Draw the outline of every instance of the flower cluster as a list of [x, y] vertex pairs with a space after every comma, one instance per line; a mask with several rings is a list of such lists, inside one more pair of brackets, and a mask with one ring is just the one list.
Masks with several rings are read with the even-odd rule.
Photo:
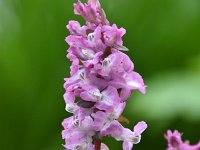
[[188, 141], [184, 142], [183, 142], [181, 138], [182, 134], [180, 134], [176, 129], [173, 133], [172, 131], [168, 130], [166, 135], [165, 136], [168, 142], [168, 146], [167, 150], [200, 150], [200, 141], [195, 145], [190, 145]]
[[[105, 15], [104, 10], [102, 9], [98, 0], [90, 0], [85, 4], [79, 0], [74, 6], [74, 13], [83, 17], [86, 21], [86, 25], [82, 26], [76, 21], [70, 21], [66, 28], [70, 31], [70, 35], [66, 37], [66, 41], [69, 45], [67, 57], [72, 63], [70, 70], [70, 78], [65, 78], [65, 82], [64, 87], [66, 91], [64, 95], [64, 99], [66, 103], [66, 111], [74, 114], [72, 116], [64, 120], [62, 124], [64, 128], [62, 136], [65, 141], [64, 147], [68, 150], [90, 150], [97, 149], [98, 143], [105, 136], [111, 136], [118, 141], [123, 141], [123, 150], [131, 150], [134, 144], [140, 143], [141, 133], [147, 128], [147, 124], [143, 121], [139, 122], [134, 128], [133, 131], [123, 127], [119, 122], [120, 119], [125, 107], [127, 98], [131, 95], [132, 91], [138, 90], [142, 93], [145, 93], [146, 87], [141, 76], [133, 70], [134, 68], [134, 64], [128, 56], [122, 52], [128, 50], [123, 44], [122, 38], [126, 31], [122, 28], [118, 28], [115, 24], [111, 26]], [[104, 143], [100, 143], [99, 149], [104, 150], [108, 150], [108, 147]]]

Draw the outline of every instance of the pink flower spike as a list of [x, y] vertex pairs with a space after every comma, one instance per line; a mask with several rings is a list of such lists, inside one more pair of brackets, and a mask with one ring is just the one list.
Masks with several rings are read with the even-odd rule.
[[76, 21], [69, 21], [67, 28], [71, 34], [64, 39], [69, 45], [67, 52], [67, 57], [72, 63], [70, 67], [70, 77], [65, 79], [64, 87], [65, 91], [64, 98], [66, 105], [66, 111], [74, 115], [64, 120], [62, 124], [63, 125], [62, 138], [66, 141], [64, 146], [66, 150], [110, 150], [104, 143], [101, 143], [102, 138], [106, 136], [111, 136], [118, 141], [123, 141], [123, 150], [131, 150], [134, 144], [138, 144], [140, 142], [142, 133], [147, 127], [146, 122], [140, 122], [134, 127], [134, 131], [123, 127], [118, 121], [124, 110], [126, 105], [126, 101], [134, 90], [138, 90], [143, 93], [147, 90], [142, 78], [138, 73], [134, 72], [134, 64], [129, 57], [129, 56], [122, 52], [129, 50], [123, 44], [123, 39], [122, 39], [126, 32], [125, 28], [118, 28], [116, 24], [111, 26], [107, 19], [104, 11], [101, 7], [99, 0], [90, 0], [86, 3], [83, 3], [79, 0], [74, 5], [74, 13], [83, 17], [86, 22], [85, 25], [80, 25], [80, 23]]

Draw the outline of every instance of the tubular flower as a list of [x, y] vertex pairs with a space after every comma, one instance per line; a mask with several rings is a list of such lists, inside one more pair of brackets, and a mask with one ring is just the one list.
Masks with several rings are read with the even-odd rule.
[[200, 150], [200, 141], [195, 145], [190, 145], [188, 141], [184, 142], [183, 143], [181, 136], [183, 135], [176, 130], [173, 132], [169, 130], [168, 130], [165, 136], [165, 138], [166, 138], [168, 142], [168, 146], [166, 150]]
[[98, 0], [90, 0], [85, 4], [79, 0], [74, 6], [74, 14], [82, 16], [87, 23], [82, 27], [78, 21], [69, 21], [67, 28], [71, 34], [65, 39], [69, 46], [67, 53], [67, 57], [72, 63], [70, 67], [70, 77], [65, 79], [64, 87], [66, 91], [64, 95], [64, 99], [66, 104], [66, 111], [74, 115], [64, 120], [62, 124], [64, 128], [62, 132], [62, 137], [65, 141], [64, 147], [68, 150], [108, 150], [109, 148], [103, 143], [101, 141], [104, 136], [111, 136], [118, 141], [123, 141], [123, 150], [131, 150], [134, 144], [138, 144], [140, 141], [142, 132], [147, 128], [147, 124], [143, 121], [142, 121], [135, 125], [133, 131], [123, 127], [119, 121], [126, 105], [126, 101], [133, 91], [138, 90], [144, 94], [146, 90], [146, 87], [141, 76], [134, 71], [134, 65], [130, 58], [122, 51], [129, 51], [123, 44], [122, 38], [126, 31], [125, 29], [116, 27], [117, 25], [111, 25], [107, 19], [103, 9], [102, 9]]

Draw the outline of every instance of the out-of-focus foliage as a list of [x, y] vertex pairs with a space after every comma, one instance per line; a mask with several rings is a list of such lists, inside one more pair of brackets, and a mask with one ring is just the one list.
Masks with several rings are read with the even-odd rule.
[[178, 116], [188, 120], [189, 121], [200, 121], [200, 99], [199, 95], [200, 87], [200, 74], [193, 74], [186, 72], [172, 72], [174, 71], [166, 73], [160, 74], [159, 74], [149, 82], [150, 83], [148, 84], [153, 86], [148, 88], [149, 89], [147, 95], [144, 97], [141, 96], [137, 98], [137, 101], [132, 101], [131, 104], [137, 106], [134, 110], [130, 110], [131, 113], [142, 113], [144, 118], [153, 119], [157, 119], [159, 120], [164, 118], [167, 119], [172, 119], [177, 117]]
[[[129, 99], [126, 111], [124, 114], [130, 121], [129, 127], [132, 128], [137, 121], [145, 119], [150, 126], [144, 135], [140, 144], [135, 146], [135, 149], [141, 150], [150, 149], [165, 149], [165, 141], [163, 137], [164, 132], [169, 128], [173, 129], [178, 128], [194, 144], [200, 137], [200, 91], [200, 51], [200, 0], [146, 0], [100, 0], [111, 22], [127, 29], [127, 33], [124, 39], [124, 44], [131, 50], [127, 53], [135, 63], [135, 70], [142, 74], [148, 86], [147, 95], [142, 95], [137, 92]], [[0, 150], [55, 150], [62, 149], [62, 142], [60, 133], [62, 129], [61, 124], [62, 120], [69, 115], [65, 111], [64, 102], [62, 96], [64, 92], [63, 87], [63, 78], [69, 76], [69, 62], [65, 58], [67, 46], [64, 41], [64, 37], [68, 35], [65, 26], [70, 19], [81, 20], [80, 18], [73, 15], [73, 9], [72, 4], [77, 0], [63, 0], [59, 1], [53, 0], [36, 0], [32, 1], [24, 0], [0, 0], [0, 104]], [[122, 144], [106, 138], [105, 140], [112, 149], [120, 150]]]

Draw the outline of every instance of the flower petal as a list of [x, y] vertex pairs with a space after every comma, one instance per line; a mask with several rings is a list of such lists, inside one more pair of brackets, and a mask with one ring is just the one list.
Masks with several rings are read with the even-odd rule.
[[146, 130], [147, 126], [146, 122], [142, 121], [140, 122], [138, 122], [134, 127], [133, 132], [134, 130], [134, 135], [137, 136], [141, 135], [145, 130]]

